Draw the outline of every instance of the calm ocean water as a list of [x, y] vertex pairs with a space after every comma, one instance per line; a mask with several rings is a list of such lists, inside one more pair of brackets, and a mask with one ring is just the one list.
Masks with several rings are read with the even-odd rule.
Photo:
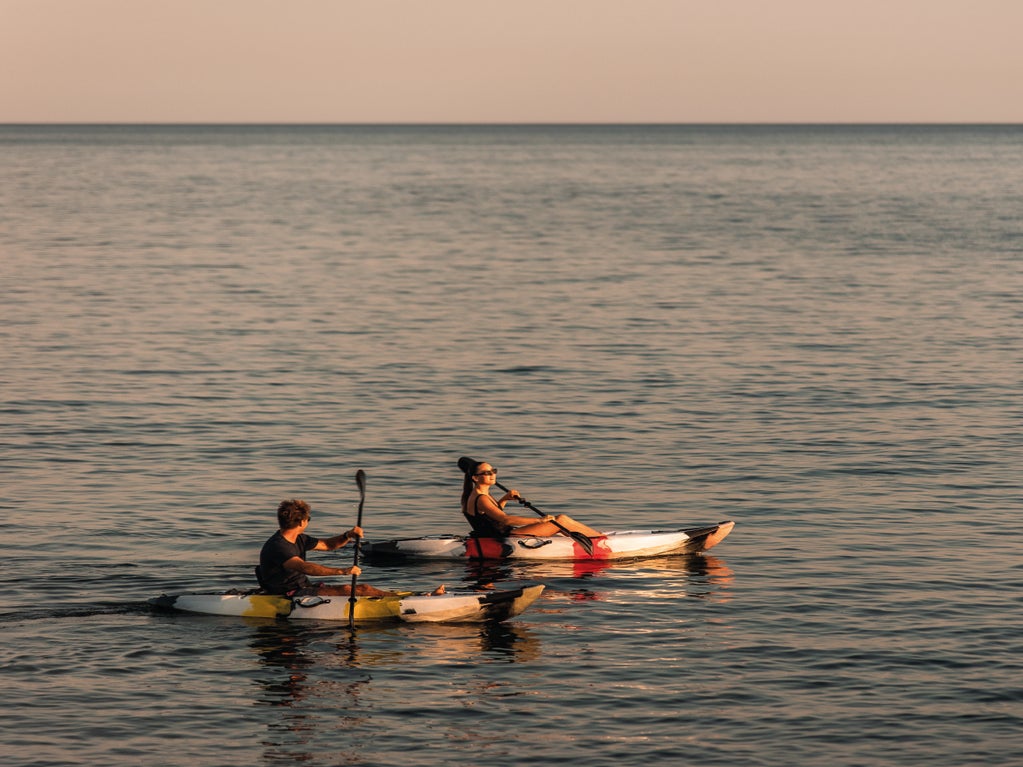
[[[1023, 495], [1019, 473], [1023, 460], [1023, 129], [1016, 127], [0, 127], [0, 506], [8, 527], [0, 573], [0, 656], [5, 692], [2, 765], [517, 765], [873, 765], [951, 767], [1023, 764]], [[246, 586], [280, 498], [300, 496], [314, 504], [312, 531], [331, 535], [355, 523], [357, 468], [369, 475], [364, 524], [371, 538], [460, 530], [458, 456], [484, 457], [537, 505], [613, 530], [737, 521], [735, 532], [708, 555], [586, 569], [567, 564], [476, 571], [454, 564], [366, 568], [364, 580], [386, 587], [466, 586], [482, 578], [546, 582], [543, 601], [518, 619], [498, 626], [385, 626], [348, 629], [157, 614], [145, 602], [156, 594]]]

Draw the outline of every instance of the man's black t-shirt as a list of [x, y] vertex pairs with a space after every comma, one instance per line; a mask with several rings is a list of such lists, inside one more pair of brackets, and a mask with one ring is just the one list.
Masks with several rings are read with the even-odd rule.
[[261, 577], [267, 591], [277, 594], [286, 594], [296, 589], [306, 588], [311, 585], [307, 577], [302, 573], [285, 569], [282, 564], [296, 556], [305, 561], [307, 551], [315, 547], [319, 541], [317, 538], [303, 534], [298, 535], [295, 543], [288, 542], [278, 531], [265, 542], [260, 554], [260, 563]]

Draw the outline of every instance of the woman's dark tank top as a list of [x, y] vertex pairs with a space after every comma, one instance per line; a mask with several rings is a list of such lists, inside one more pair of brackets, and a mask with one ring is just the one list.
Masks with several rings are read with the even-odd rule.
[[487, 515], [479, 510], [478, 503], [481, 497], [478, 493], [473, 504], [472, 514], [470, 514], [467, 509], [464, 513], [471, 527], [475, 536], [501, 538], [508, 534], [509, 530], [501, 527]]

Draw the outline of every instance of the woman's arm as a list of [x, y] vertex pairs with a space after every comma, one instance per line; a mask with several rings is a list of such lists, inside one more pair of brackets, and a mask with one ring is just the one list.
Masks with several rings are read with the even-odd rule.
[[496, 501], [488, 495], [481, 495], [481, 504], [486, 515], [500, 526], [513, 528], [531, 524], [541, 521], [549, 521], [549, 516], [541, 520], [535, 517], [527, 517], [507, 514], [502, 508], [502, 504], [506, 503], [509, 498], [517, 498], [518, 494], [514, 491], [510, 491], [500, 501]]

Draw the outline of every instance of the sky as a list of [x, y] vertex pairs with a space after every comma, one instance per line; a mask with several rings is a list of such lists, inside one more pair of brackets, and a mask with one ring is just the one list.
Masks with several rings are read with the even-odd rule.
[[804, 123], [1023, 123], [1023, 0], [503, 0], [0, 0], [0, 123]]

